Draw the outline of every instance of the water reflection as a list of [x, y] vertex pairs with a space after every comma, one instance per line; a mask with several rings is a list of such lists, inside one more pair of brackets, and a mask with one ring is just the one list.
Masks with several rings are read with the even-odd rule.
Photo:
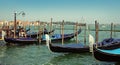
[[5, 52], [7, 48], [6, 46], [0, 46], [0, 58], [5, 56]]
[[4, 46], [0, 46], [0, 65], [119, 65], [120, 63], [104, 62], [102, 62], [95, 60], [91, 53], [83, 53], [77, 54], [69, 53], [71, 54], [58, 53], [54, 53], [49, 51], [47, 47], [48, 46], [42, 45], [39, 46], [35, 45], [30, 45], [26, 46], [8, 46], [10, 47]]
[[56, 56], [55, 56], [51, 59], [49, 59], [51, 60], [43, 65], [50, 65], [48, 64], [55, 65], [116, 65], [114, 64], [116, 63], [112, 62], [107, 63], [109, 62], [104, 62], [98, 61], [93, 57], [91, 53], [87, 53], [75, 54], [72, 53], [68, 54], [63, 54]]
[[[32, 48], [32, 46], [9, 46], [8, 48], [6, 45], [5, 47], [1, 47], [1, 49], [4, 49], [2, 50], [2, 57], [0, 59], [1, 62], [0, 64], [2, 64], [2, 65], [17, 65], [20, 64], [20, 65], [23, 65], [23, 64], [29, 64], [29, 62], [28, 61], [31, 61], [31, 59], [33, 60], [32, 57], [33, 56], [34, 59], [34, 56], [36, 54], [37, 51], [29, 51], [33, 49], [34, 50], [37, 49], [37, 48], [34, 49], [34, 48]], [[3, 52], [4, 52], [4, 56], [3, 56]], [[35, 54], [33, 54], [35, 52]], [[35, 58], [37, 58], [35, 57]], [[5, 49], [4, 48], [5, 48]], [[32, 49], [31, 48], [32, 48]], [[1, 52], [0, 53], [1, 53]], [[31, 55], [30, 55], [31, 54]]]
[[7, 46], [0, 46], [0, 65], [2, 65], [4, 61], [4, 56], [5, 58]]

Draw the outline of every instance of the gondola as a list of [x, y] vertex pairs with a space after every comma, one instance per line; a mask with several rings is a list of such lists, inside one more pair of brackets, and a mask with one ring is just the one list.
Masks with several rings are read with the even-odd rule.
[[[39, 40], [38, 39], [30, 38], [32, 37], [27, 37], [23, 38], [25, 37], [19, 38], [14, 38], [4, 37], [5, 42], [9, 43], [20, 44], [27, 44], [36, 43], [37, 41], [37, 44]], [[77, 35], [73, 33], [71, 34], [65, 34], [64, 37], [65, 40], [68, 40], [74, 37], [75, 36]], [[58, 38], [53, 38], [52, 41], [57, 41], [57, 42], [61, 40], [62, 40], [62, 36]], [[43, 38], [42, 37], [41, 43], [45, 43], [47, 41]], [[80, 30], [77, 32], [75, 33], [80, 33], [81, 30]], [[48, 34], [48, 33], [47, 32], [47, 34]]]
[[[81, 33], [81, 29], [80, 28], [77, 32], [69, 34], [65, 34], [63, 35], [63, 39], [66, 41], [68, 41], [76, 36]], [[52, 42], [61, 42], [62, 40], [62, 34], [55, 34], [51, 36], [50, 35], [51, 41]], [[41, 43], [46, 43], [45, 35], [44, 34], [41, 40]]]
[[118, 48], [107, 50], [100, 49], [98, 48], [94, 48], [94, 56], [97, 60], [111, 62], [120, 62], [120, 47]]
[[89, 46], [87, 46], [83, 44], [74, 44], [76, 43], [68, 44], [63, 44], [65, 45], [59, 44], [52, 44], [51, 42], [51, 38], [50, 40], [49, 35], [46, 34], [46, 43], [50, 51], [51, 49], [52, 52], [63, 53], [82, 53], [89, 52]]
[[61, 45], [63, 44], [55, 44], [49, 43], [49, 48], [52, 52], [65, 53], [82, 53], [89, 52], [89, 46], [85, 46], [84, 44], [77, 43], [79, 44], [74, 43], [68, 44]]
[[[11, 33], [9, 34], [9, 33], [7, 35], [4, 36], [4, 41], [7, 42], [7, 45], [11, 45], [12, 44], [12, 45], [28, 45], [28, 44], [35, 44], [36, 43], [37, 45], [38, 40], [30, 37], [28, 37], [26, 36], [26, 31], [23, 31], [23, 29], [21, 29], [22, 31], [19, 30], [21, 33], [18, 34], [17, 32], [15, 38], [13, 37], [13, 33]], [[21, 34], [22, 33], [22, 34]]]
[[[6, 35], [4, 37], [4, 41], [7, 42], [7, 45], [12, 45], [10, 44], [15, 45], [25, 45], [37, 43], [38, 41], [39, 40], [28, 37], [24, 37], [20, 36], [21, 29], [22, 31], [22, 32], [26, 33], [27, 32], [31, 29], [30, 28], [26, 30], [22, 29], [24, 28], [19, 28], [18, 30], [17, 28], [16, 37], [16, 38], [13, 37], [13, 33], [10, 31], [8, 31]], [[24, 35], [26, 35], [25, 33]], [[24, 31], [23, 32], [23, 30], [24, 30]], [[22, 33], [22, 35], [23, 35], [23, 34]]]
[[[104, 49], [108, 50], [113, 49], [120, 47], [120, 39], [110, 38], [106, 38], [108, 39], [104, 39], [101, 43], [100, 41], [97, 45], [99, 49]], [[95, 45], [96, 45], [96, 44], [95, 43]]]
[[101, 46], [97, 46], [97, 49], [95, 45], [94, 47], [94, 49], [93, 53], [94, 51], [94, 56], [97, 60], [111, 62], [119, 62], [120, 60], [120, 39], [108, 38], [110, 39], [107, 39], [103, 40], [102, 46], [100, 45]]
[[18, 38], [12, 38], [4, 37], [4, 41], [7, 42], [7, 45], [11, 44], [18, 45], [22, 45], [35, 44], [36, 42], [36, 45], [38, 41], [39, 40], [28, 37]]
[[36, 38], [38, 36], [40, 35], [38, 34], [49, 34], [53, 32], [54, 32], [54, 28], [53, 30], [48, 32], [49, 31], [45, 31], [41, 33], [37, 32], [30, 32], [32, 33], [27, 32], [27, 37]]

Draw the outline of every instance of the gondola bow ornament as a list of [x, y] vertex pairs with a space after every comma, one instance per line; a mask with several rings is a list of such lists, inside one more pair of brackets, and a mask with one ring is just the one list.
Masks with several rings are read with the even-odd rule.
[[90, 52], [93, 52], [93, 45], [95, 41], [94, 42], [94, 38], [90, 33], [89, 36], [89, 42]]

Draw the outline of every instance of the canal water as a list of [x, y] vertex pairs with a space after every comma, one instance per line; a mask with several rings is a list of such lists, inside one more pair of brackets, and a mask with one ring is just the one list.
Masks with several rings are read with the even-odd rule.
[[[50, 51], [45, 44], [35, 45], [36, 44], [31, 45], [19, 46], [8, 46], [4, 45], [7, 43], [4, 41], [0, 41], [0, 65], [120, 65], [120, 63], [118, 62], [103, 62], [99, 61], [94, 58], [92, 53], [89, 52], [85, 53], [76, 54], [72, 53], [55, 53]], [[105, 38], [109, 38], [110, 36], [110, 31], [100, 31], [99, 34], [99, 41], [103, 40]], [[84, 43], [84, 27], [82, 27], [82, 32], [78, 35], [79, 43]], [[87, 36], [86, 34], [87, 43], [85, 44], [88, 44], [88, 32], [94, 36], [95, 38], [95, 31], [87, 31]], [[118, 38], [120, 37], [120, 33], [119, 32], [115, 32], [114, 34], [113, 32], [113, 37]], [[73, 30], [66, 30], [63, 32], [68, 33], [76, 32]], [[71, 43], [75, 42], [75, 38], [72, 39], [68, 42], [66, 43]], [[56, 29], [55, 30], [54, 34], [56, 33], [60, 33], [60, 30]], [[107, 26], [103, 26], [105, 30], [105, 28]], [[91, 29], [95, 29], [93, 28], [95, 27], [91, 28]], [[59, 41], [58, 43], [60, 43]]]

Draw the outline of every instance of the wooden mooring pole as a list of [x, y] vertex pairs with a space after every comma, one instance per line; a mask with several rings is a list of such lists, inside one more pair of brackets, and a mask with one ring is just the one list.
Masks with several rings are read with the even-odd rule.
[[115, 30], [116, 26], [117, 25], [113, 24], [114, 29], [113, 33], [114, 31], [114, 37], [116, 37], [116, 35]]
[[16, 26], [17, 28], [16, 21], [16, 15], [17, 13], [15, 11], [14, 16], [14, 38], [16, 38]]
[[84, 43], [86, 46], [86, 27], [87, 29], [86, 24], [85, 22], [85, 26], [84, 37]]
[[[29, 29], [32, 29], [31, 28], [31, 26], [29, 22]], [[28, 32], [31, 33], [31, 32], [31, 30]], [[31, 37], [31, 35], [30, 33], [30, 37]]]
[[[52, 20], [54, 20], [51, 18], [51, 22], [50, 22], [50, 32], [52, 31]], [[51, 34], [51, 33], [50, 33]]]
[[112, 34], [113, 28], [113, 23], [111, 23], [111, 31], [110, 38], [112, 38], [113, 32]]
[[62, 22], [61, 29], [62, 31], [61, 30], [62, 34], [62, 46], [64, 43], [64, 20]]
[[76, 22], [76, 43], [78, 43], [78, 34], [77, 29], [78, 31], [77, 27], [78, 29], [78, 22]]
[[[41, 38], [42, 33], [41, 35], [42, 31], [42, 27], [39, 27], [39, 45], [41, 42], [41, 40], [42, 36]], [[41, 26], [41, 23], [39, 21], [39, 26]]]
[[[39, 25], [39, 21], [37, 21], [37, 23], [36, 27], [38, 27], [37, 29], [38, 29], [39, 32], [39, 27], [38, 28]], [[37, 39], [39, 37], [39, 33], [38, 31], [37, 34]]]
[[95, 35], [95, 39], [96, 47], [98, 46], [98, 34], [99, 26], [99, 22], [98, 24], [96, 19], [95, 24], [95, 33], [96, 31]]

